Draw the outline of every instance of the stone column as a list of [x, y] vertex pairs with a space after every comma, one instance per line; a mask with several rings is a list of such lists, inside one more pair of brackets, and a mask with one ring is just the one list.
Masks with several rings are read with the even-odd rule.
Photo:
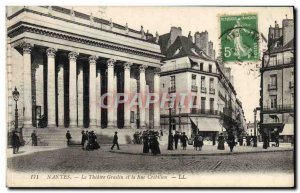
[[48, 111], [47, 115], [48, 121], [48, 127], [56, 127], [56, 112], [55, 105], [56, 107], [55, 90], [55, 58], [56, 50], [53, 48], [49, 48], [46, 50], [47, 54], [48, 65], [47, 74], [47, 107]]
[[115, 126], [114, 119], [114, 98], [113, 93], [114, 95], [114, 70], [115, 60], [113, 59], [109, 59], [107, 62], [107, 127], [110, 128], [111, 128]]
[[97, 103], [96, 112], [96, 121], [97, 127], [101, 127], [101, 74], [100, 69], [97, 69], [96, 86], [96, 105]]
[[69, 119], [70, 121], [69, 126], [70, 128], [78, 126], [77, 125], [77, 83], [76, 79], [77, 73], [77, 69], [76, 62], [78, 54], [75, 52], [70, 52], [68, 56], [69, 56]]
[[114, 101], [113, 105], [114, 111], [114, 121], [113, 121], [115, 126], [117, 126], [118, 112], [119, 108], [118, 110], [118, 104], [116, 104], [116, 103], [118, 99], [117, 97], [116, 99], [117, 93], [117, 74], [115, 71], [113, 83], [114, 85], [114, 92], [113, 90]]
[[90, 122], [89, 126], [92, 127], [96, 127], [97, 111], [98, 106], [97, 105], [97, 96], [96, 89], [97, 91], [96, 73], [96, 63], [97, 57], [95, 56], [90, 56], [89, 59], [89, 65], [90, 63], [89, 72], [89, 114]]
[[139, 67], [140, 73], [139, 79], [140, 83], [140, 97], [141, 101], [139, 102], [140, 114], [140, 126], [142, 129], [145, 128], [146, 125], [145, 120], [145, 109], [146, 95], [145, 90], [146, 92], [146, 84], [145, 71], [147, 67], [148, 66], [143, 65]]
[[57, 108], [58, 106], [58, 127], [64, 127], [64, 65], [65, 64], [61, 63], [58, 65], [57, 84], [57, 92], [58, 96], [57, 97], [58, 103]]
[[130, 117], [131, 111], [130, 106], [131, 96], [131, 92], [130, 88], [131, 84], [130, 73], [130, 69], [132, 65], [132, 63], [128, 62], [127, 61], [124, 65], [124, 95], [128, 97], [128, 101], [124, 104], [124, 128], [131, 128]]
[[23, 53], [23, 75], [24, 95], [24, 111], [25, 109], [24, 116], [24, 127], [32, 127], [32, 86], [31, 81], [32, 83], [31, 66], [31, 53], [32, 45], [28, 43], [24, 43], [23, 45], [22, 43]]
[[84, 123], [83, 121], [84, 119], [84, 101], [83, 84], [83, 68], [81, 64], [79, 67], [78, 65], [77, 86], [77, 113], [78, 127], [83, 127]]
[[[159, 102], [154, 103], [153, 107], [155, 108], [153, 110], [154, 114], [154, 129], [158, 130], [159, 128], [160, 130], [160, 100], [157, 101]], [[154, 94], [157, 96], [155, 97], [160, 97], [160, 69], [156, 69], [154, 72]]]

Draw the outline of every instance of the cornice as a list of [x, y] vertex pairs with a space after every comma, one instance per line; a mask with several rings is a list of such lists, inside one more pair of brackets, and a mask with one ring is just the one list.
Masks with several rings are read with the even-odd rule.
[[141, 49], [137, 50], [134, 48], [127, 46], [126, 47], [120, 44], [115, 44], [105, 41], [97, 39], [89, 39], [89, 37], [82, 36], [80, 37], [75, 37], [75, 36], [80, 36], [80, 35], [68, 33], [67, 32], [53, 31], [56, 29], [43, 28], [39, 26], [33, 26], [32, 24], [28, 24], [24, 22], [20, 22], [15, 25], [8, 28], [8, 36], [11, 38], [15, 37], [25, 32], [26, 32], [43, 35], [45, 36], [52, 37], [69, 41], [98, 47], [126, 53], [142, 56], [156, 59], [161, 60], [163, 57], [163, 55], [154, 52], [150, 53], [148, 53], [152, 51], [141, 50]]

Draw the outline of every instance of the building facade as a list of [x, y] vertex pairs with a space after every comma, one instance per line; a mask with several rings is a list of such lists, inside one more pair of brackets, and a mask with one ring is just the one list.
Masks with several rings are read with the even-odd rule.
[[261, 110], [260, 117], [261, 122], [260, 126], [260, 130], [263, 135], [269, 136], [270, 141], [274, 141], [275, 135], [279, 135], [281, 141], [290, 143], [294, 136], [294, 97], [295, 93], [294, 84], [295, 77], [294, 76], [294, 68], [295, 64], [294, 55], [294, 19], [283, 19], [281, 28], [275, 20], [275, 27], [270, 26], [268, 38], [268, 50], [264, 52], [262, 66], [260, 70], [261, 74], [261, 79], [260, 106]]
[[[185, 132], [189, 137], [193, 137], [198, 131], [201, 135], [210, 140], [218, 135], [219, 133], [224, 132], [232, 127], [236, 119], [235, 104], [236, 106], [236, 92], [228, 77], [225, 76], [225, 68], [219, 68], [221, 64], [214, 59], [213, 43], [208, 41], [208, 33], [204, 32], [200, 33], [196, 32], [194, 38], [194, 43], [191, 35], [189, 33], [188, 37], [182, 36], [181, 28], [172, 27], [170, 33], [160, 36], [159, 42], [163, 53], [165, 53], [166, 57], [161, 68], [161, 80], [160, 93], [169, 93], [173, 105], [161, 109], [161, 127], [165, 129], [169, 128], [169, 110], [171, 110], [172, 124], [173, 131]], [[243, 112], [240, 104], [240, 113], [244, 122]], [[174, 42], [171, 44], [165, 45], [165, 42]], [[207, 49], [207, 53], [202, 49]], [[231, 75], [228, 76], [233, 79]]]
[[[19, 116], [19, 125], [28, 128], [36, 127], [40, 119], [44, 120], [47, 128], [160, 128], [160, 111], [159, 104], [154, 104], [153, 108], [147, 108], [139, 102], [136, 106], [130, 106], [128, 102], [115, 107], [115, 101], [120, 100], [114, 97], [121, 93], [128, 94], [129, 99], [137, 93], [144, 97], [148, 92], [159, 93], [160, 80], [159, 73], [163, 56], [157, 43], [151, 34], [145, 33], [142, 26], [140, 31], [131, 29], [126, 25], [122, 26], [111, 21], [104, 20], [69, 9], [55, 6], [12, 6], [7, 8], [7, 81], [8, 90], [7, 94], [8, 100], [7, 106], [8, 112], [8, 128], [12, 130], [14, 122], [14, 102], [12, 98], [12, 91], [16, 87], [20, 93], [20, 98], [18, 102]], [[102, 100], [103, 95], [108, 96]]]

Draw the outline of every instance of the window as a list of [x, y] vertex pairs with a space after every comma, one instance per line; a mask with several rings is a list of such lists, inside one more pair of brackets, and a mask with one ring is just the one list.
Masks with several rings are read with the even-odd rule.
[[269, 66], [276, 66], [277, 64], [277, 57], [275, 56], [271, 57], [270, 56]]
[[205, 76], [201, 76], [201, 88], [205, 88]]
[[170, 85], [171, 87], [175, 87], [176, 85], [175, 80], [175, 76], [171, 76], [171, 80]]
[[212, 89], [214, 88], [214, 78], [210, 78], [210, 81], [209, 88]]
[[134, 123], [134, 111], [131, 111], [130, 114], [130, 122], [133, 123]]
[[277, 106], [277, 95], [272, 95], [270, 96], [271, 102], [271, 108], [276, 108]]
[[203, 63], [200, 63], [200, 71], [203, 71]]
[[196, 86], [196, 75], [194, 74], [192, 74], [192, 86]]
[[270, 85], [274, 87], [278, 86], [277, 85], [277, 76], [275, 73], [274, 75], [270, 75]]
[[205, 111], [205, 106], [206, 98], [205, 97], [201, 97], [201, 112], [204, 113]]
[[210, 108], [211, 114], [214, 110], [214, 98], [210, 98]]
[[212, 65], [210, 63], [209, 68], [209, 72], [212, 72]]

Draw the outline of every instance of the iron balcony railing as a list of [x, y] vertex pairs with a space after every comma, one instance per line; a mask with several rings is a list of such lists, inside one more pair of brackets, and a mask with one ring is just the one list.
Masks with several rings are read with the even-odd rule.
[[209, 91], [210, 94], [215, 94], [215, 89], [214, 88], [210, 88]]
[[286, 105], [278, 105], [274, 107], [266, 106], [263, 107], [263, 110], [266, 111], [273, 111], [288, 110], [294, 110], [294, 106], [293, 104], [290, 104]]
[[200, 109], [192, 108], [191, 111], [192, 114], [196, 114], [211, 115], [220, 115], [220, 111], [216, 110], [208, 109]]
[[289, 87], [290, 89], [294, 88], [294, 82], [292, 81], [289, 82]]
[[172, 86], [168, 88], [168, 92], [171, 93], [175, 93], [176, 91], [176, 86]]
[[277, 90], [277, 85], [268, 84], [268, 91], [273, 90]]
[[196, 85], [192, 85], [191, 87], [191, 91], [194, 92], [198, 92], [198, 87]]
[[205, 87], [201, 87], [201, 93], [207, 93], [207, 88]]

